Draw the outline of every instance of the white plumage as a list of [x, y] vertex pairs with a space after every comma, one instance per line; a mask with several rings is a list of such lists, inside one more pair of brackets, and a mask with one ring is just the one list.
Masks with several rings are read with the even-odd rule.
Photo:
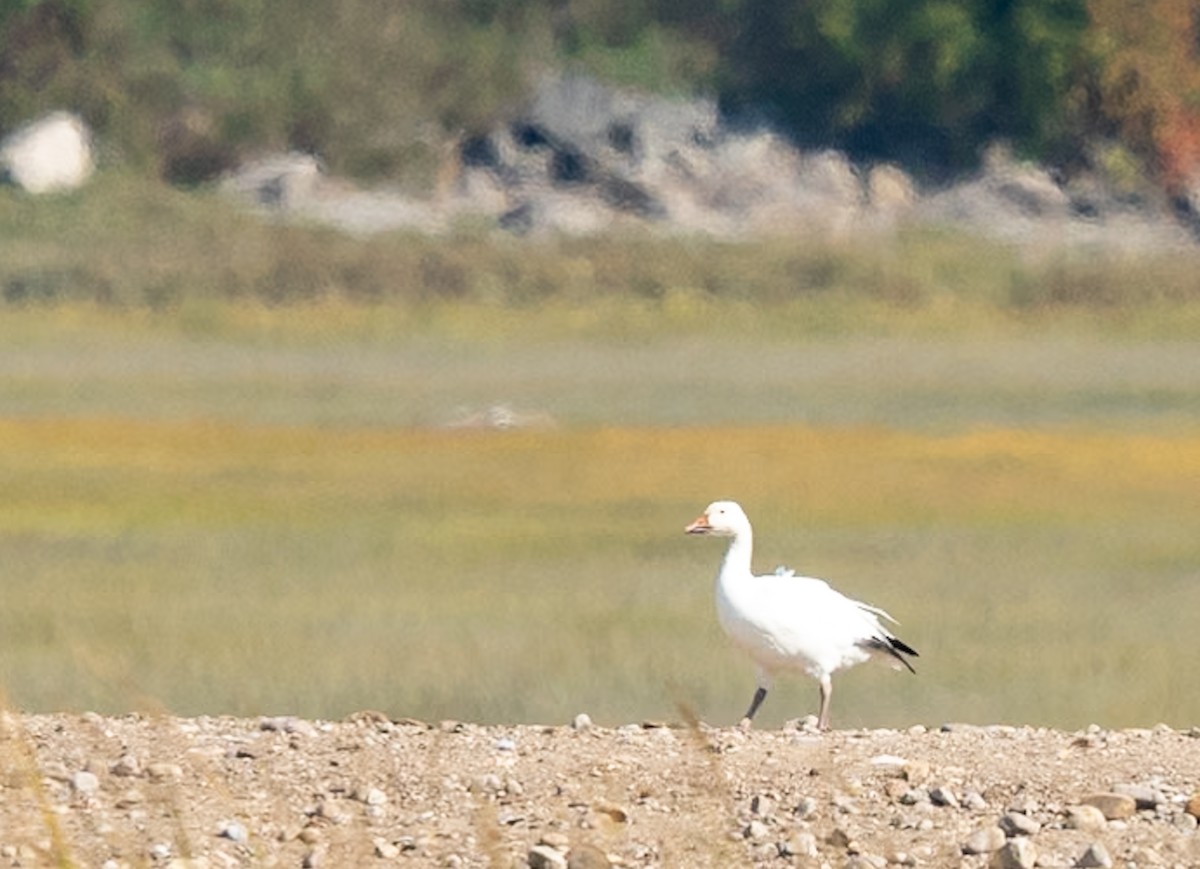
[[905, 656], [918, 653], [885, 628], [880, 619], [895, 622], [884, 610], [845, 597], [820, 579], [797, 576], [793, 571], [780, 567], [774, 574], [755, 576], [751, 568], [753, 534], [749, 519], [737, 502], [719, 501], [710, 504], [701, 516], [685, 528], [686, 533], [731, 537], [716, 583], [716, 600], [719, 622], [734, 643], [751, 656], [758, 666], [758, 687], [741, 725], [748, 727], [771, 686], [776, 672], [789, 669], [802, 669], [819, 682], [822, 695], [817, 727], [828, 730], [832, 673], [877, 656], [884, 656], [895, 666], [915, 672]]

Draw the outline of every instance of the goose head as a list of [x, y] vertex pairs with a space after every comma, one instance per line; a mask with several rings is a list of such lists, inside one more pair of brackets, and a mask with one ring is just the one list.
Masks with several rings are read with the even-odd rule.
[[709, 505], [701, 515], [684, 529], [686, 533], [691, 534], [731, 537], [749, 533], [751, 525], [748, 518], [740, 505], [732, 501], [716, 501]]

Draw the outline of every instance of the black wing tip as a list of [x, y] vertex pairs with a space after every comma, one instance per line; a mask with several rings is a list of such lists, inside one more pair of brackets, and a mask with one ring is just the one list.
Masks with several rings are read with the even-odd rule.
[[903, 655], [910, 655], [914, 657], [919, 657], [919, 653], [903, 641], [891, 636], [877, 637], [866, 641], [865, 645], [871, 649], [884, 652], [898, 661], [912, 674], [916, 674], [915, 668]]

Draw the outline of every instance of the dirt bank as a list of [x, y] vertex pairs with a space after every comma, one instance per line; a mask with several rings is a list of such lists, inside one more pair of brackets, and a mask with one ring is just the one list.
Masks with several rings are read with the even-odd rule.
[[5, 714], [0, 723], [0, 866], [329, 866], [745, 866], [1025, 866], [1123, 865], [1188, 867], [1200, 865], [1196, 815], [1200, 810], [1200, 729], [1065, 732], [1028, 728], [957, 726], [817, 734], [798, 728], [745, 734], [734, 729], [640, 725], [606, 729], [586, 722], [548, 727], [399, 722], [365, 712], [345, 721]]

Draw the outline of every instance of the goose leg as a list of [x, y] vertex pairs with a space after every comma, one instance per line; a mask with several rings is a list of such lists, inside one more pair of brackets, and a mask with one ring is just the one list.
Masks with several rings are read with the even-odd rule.
[[752, 725], [752, 720], [758, 709], [764, 700], [767, 694], [767, 689], [760, 685], [756, 690], [751, 703], [739, 726], [744, 730], [748, 730]]
[[832, 691], [832, 683], [830, 675], [824, 675], [819, 678], [820, 690], [820, 706], [817, 726], [819, 730], [824, 731], [829, 730], [829, 710]]

